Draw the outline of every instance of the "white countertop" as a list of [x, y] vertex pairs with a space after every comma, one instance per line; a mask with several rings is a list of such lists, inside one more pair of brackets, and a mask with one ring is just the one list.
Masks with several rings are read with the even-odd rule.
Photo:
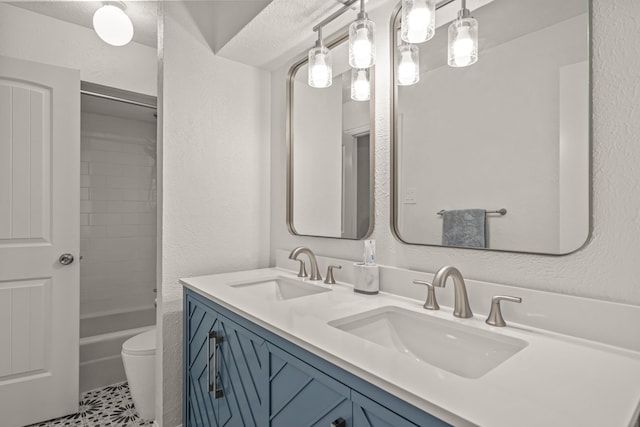
[[[340, 283], [332, 286], [332, 291], [283, 301], [269, 302], [245, 290], [227, 285], [241, 281], [279, 276], [296, 277], [291, 272], [273, 268], [187, 278], [180, 281], [187, 287], [259, 325], [320, 356], [400, 398], [456, 426], [474, 425], [495, 427], [532, 426], [592, 426], [596, 427], [635, 426], [640, 405], [640, 353], [509, 322], [507, 327], [499, 328], [486, 325], [482, 314], [466, 320], [453, 317], [451, 307], [442, 307], [440, 311], [429, 311], [422, 308], [424, 302], [384, 293], [372, 296], [353, 293], [352, 286]], [[389, 305], [527, 341], [528, 346], [478, 379], [470, 379], [461, 377], [332, 327], [327, 322]], [[584, 313], [596, 317], [599, 313]], [[639, 325], [625, 325], [635, 329]], [[312, 282], [325, 287], [322, 282]]]

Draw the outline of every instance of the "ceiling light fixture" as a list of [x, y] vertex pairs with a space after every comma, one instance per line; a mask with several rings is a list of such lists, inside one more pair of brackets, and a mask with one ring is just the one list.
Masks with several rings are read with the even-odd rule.
[[366, 101], [370, 100], [370, 76], [369, 69], [367, 68], [365, 69], [352, 69], [351, 74], [351, 99], [355, 101]]
[[466, 0], [462, 0], [462, 7], [458, 14], [458, 16], [450, 25], [448, 31], [448, 65], [455, 67], [464, 67], [474, 64], [478, 59], [478, 23], [476, 19], [471, 16], [469, 9], [466, 8]]
[[[353, 70], [351, 86], [352, 92], [352, 99], [357, 100], [368, 100], [370, 95], [369, 68], [375, 64], [375, 45], [374, 41], [375, 25], [368, 17], [365, 8], [366, 0], [339, 0], [344, 4], [342, 8], [338, 10], [313, 27], [313, 31], [318, 33], [318, 38], [314, 47], [308, 51], [308, 84], [313, 87], [324, 88], [331, 86], [332, 82], [332, 67], [330, 50], [324, 46], [322, 39], [322, 28], [349, 10], [353, 4], [360, 1], [360, 10], [355, 21], [349, 27], [349, 63]], [[363, 88], [365, 80], [367, 85], [366, 92]], [[362, 70], [366, 70], [366, 73], [358, 73]]]
[[[437, 7], [434, 0], [402, 0], [400, 38], [403, 42], [397, 48], [397, 62], [396, 66], [397, 84], [401, 86], [405, 86], [418, 83], [420, 77], [419, 72], [418, 49], [413, 43], [421, 43], [432, 38], [435, 32], [435, 14], [437, 9], [450, 3], [449, 1], [441, 2]], [[476, 63], [478, 59], [478, 21], [472, 17], [466, 6], [466, 0], [461, 0], [461, 7], [456, 18], [450, 25], [448, 29], [448, 48], [447, 65], [454, 67], [465, 67]]]
[[314, 47], [308, 52], [308, 83], [311, 87], [320, 88], [325, 88], [331, 86], [332, 82], [332, 63], [330, 50], [324, 46], [322, 39], [322, 31], [321, 27], [318, 31], [318, 39]]
[[365, 0], [360, 0], [360, 12], [358, 13], [357, 20], [352, 23], [349, 28], [349, 62], [351, 67], [361, 69], [369, 68], [375, 64], [375, 43], [374, 39], [375, 31], [375, 23], [369, 19], [365, 9]]
[[435, 0], [402, 0], [401, 39], [408, 43], [422, 43], [432, 38], [435, 33], [435, 13], [436, 9]]
[[114, 46], [123, 46], [127, 44], [132, 40], [134, 32], [133, 24], [125, 12], [126, 7], [124, 3], [120, 2], [107, 2], [93, 14], [93, 26], [95, 31], [100, 38], [107, 43]]
[[[400, 38], [405, 42], [398, 46], [397, 82], [401, 87], [417, 83], [420, 79], [420, 75], [413, 77], [413, 71], [418, 72], [418, 51], [416, 47], [406, 43], [422, 43], [432, 38], [435, 33], [435, 25], [436, 9], [446, 5], [451, 2], [442, 2], [436, 7], [435, 0], [402, 0], [402, 12], [400, 28]], [[478, 61], [478, 21], [471, 16], [471, 12], [467, 8], [467, 0], [461, 0], [462, 4], [457, 17], [449, 26], [448, 35], [448, 41], [447, 64], [453, 67], [464, 67], [474, 64]]]
[[419, 65], [418, 46], [404, 43], [398, 47], [399, 57], [398, 63], [397, 84], [403, 86], [407, 86], [415, 84], [419, 82]]

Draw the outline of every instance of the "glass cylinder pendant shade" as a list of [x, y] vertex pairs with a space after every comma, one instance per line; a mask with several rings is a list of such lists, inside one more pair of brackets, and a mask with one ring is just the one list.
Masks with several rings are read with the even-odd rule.
[[419, 64], [418, 47], [414, 45], [406, 44], [398, 46], [398, 57], [397, 80], [397, 84], [401, 86], [406, 86], [415, 84], [419, 82]]
[[463, 67], [471, 65], [478, 61], [478, 23], [476, 19], [469, 16], [456, 19], [450, 25], [448, 31], [448, 65], [454, 67]]
[[402, 0], [401, 38], [404, 41], [408, 43], [422, 43], [432, 38], [435, 33], [435, 0]]
[[331, 86], [332, 82], [332, 64], [330, 51], [324, 45], [320, 44], [310, 50], [308, 56], [308, 82], [309, 86], [317, 88], [325, 88]]
[[349, 63], [352, 68], [362, 69], [369, 68], [375, 64], [375, 45], [374, 41], [375, 25], [372, 21], [365, 17], [355, 21], [350, 25], [349, 32]]
[[358, 101], [368, 101], [370, 98], [370, 94], [371, 90], [370, 85], [370, 74], [369, 69], [352, 69], [351, 74], [351, 99]]

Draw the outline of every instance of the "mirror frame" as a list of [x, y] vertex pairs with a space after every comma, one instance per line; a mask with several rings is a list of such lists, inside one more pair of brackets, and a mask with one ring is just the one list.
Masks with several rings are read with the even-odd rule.
[[[400, 26], [402, 3], [398, 3], [392, 12], [389, 25], [389, 36], [390, 42], [389, 47], [390, 69], [390, 137], [391, 141], [390, 146], [390, 226], [393, 236], [401, 243], [413, 246], [427, 246], [431, 247], [507, 253], [515, 253], [556, 257], [569, 255], [584, 249], [591, 241], [593, 237], [593, 101], [593, 43], [591, 38], [593, 21], [593, 0], [585, 0], [587, 4], [587, 52], [589, 73], [588, 78], [588, 137], [587, 141], [588, 147], [588, 163], [587, 167], [588, 177], [588, 229], [584, 242], [574, 250], [564, 253], [532, 252], [533, 251], [468, 247], [447, 246], [429, 243], [414, 243], [406, 241], [401, 237], [397, 225], [397, 208], [399, 201], [399, 181], [396, 176], [399, 170], [398, 163], [398, 128], [397, 117], [398, 85], [396, 84], [397, 72], [396, 64], [397, 60], [397, 36]], [[436, 10], [453, 2], [455, 0], [440, 0], [436, 5]]]
[[[369, 159], [369, 176], [370, 180], [369, 191], [369, 228], [363, 237], [351, 238], [335, 236], [328, 236], [309, 234], [302, 234], [297, 232], [294, 225], [293, 198], [294, 183], [293, 174], [293, 144], [294, 140], [293, 129], [293, 107], [294, 85], [295, 76], [299, 69], [308, 63], [308, 56], [306, 56], [294, 63], [289, 70], [287, 77], [286, 94], [286, 140], [287, 154], [286, 203], [286, 222], [289, 232], [293, 235], [311, 237], [319, 237], [346, 240], [364, 240], [372, 234], [375, 226], [375, 65], [370, 68], [370, 87], [369, 142], [370, 146]], [[330, 49], [348, 41], [349, 36], [347, 31], [332, 39], [326, 46]]]

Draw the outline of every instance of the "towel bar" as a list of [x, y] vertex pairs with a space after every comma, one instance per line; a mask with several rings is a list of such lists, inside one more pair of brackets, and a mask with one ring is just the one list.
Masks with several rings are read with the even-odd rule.
[[[487, 210], [486, 213], [489, 214], [498, 214], [502, 216], [503, 216], [507, 214], [507, 210], [504, 208], [502, 208], [498, 210]], [[437, 215], [443, 215], [446, 210], [445, 211], [444, 209], [438, 212], [437, 211]]]

